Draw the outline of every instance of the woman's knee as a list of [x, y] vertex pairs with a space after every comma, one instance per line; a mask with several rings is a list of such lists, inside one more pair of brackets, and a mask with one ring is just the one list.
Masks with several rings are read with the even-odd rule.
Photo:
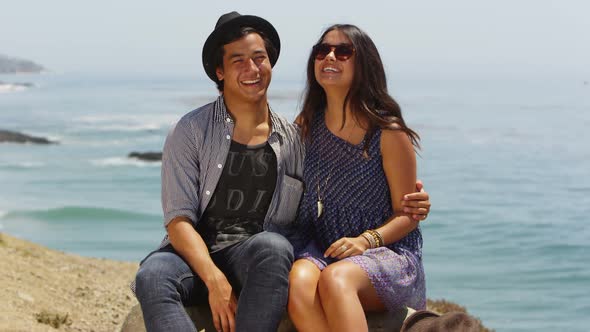
[[352, 279], [352, 272], [350, 266], [335, 263], [330, 265], [323, 270], [320, 275], [318, 285], [318, 289], [321, 296], [339, 297], [352, 292], [356, 293], [358, 291]]
[[320, 272], [318, 268], [313, 264], [309, 265], [298, 261], [294, 264], [289, 276], [289, 303], [288, 308], [291, 313], [299, 311], [305, 307], [309, 307], [313, 305], [317, 290], [317, 288]]
[[304, 295], [312, 294], [312, 296], [316, 292], [320, 274], [319, 269], [312, 263], [307, 264], [306, 265], [307, 261], [297, 261], [293, 266], [290, 272], [289, 277], [289, 287], [291, 294], [295, 297], [306, 296]]

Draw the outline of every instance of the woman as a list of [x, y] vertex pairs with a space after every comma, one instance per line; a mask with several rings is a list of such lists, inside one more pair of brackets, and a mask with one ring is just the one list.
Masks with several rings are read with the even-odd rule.
[[379, 54], [372, 40], [355, 25], [334, 25], [326, 30], [311, 52], [307, 68], [307, 88], [304, 99], [303, 109], [298, 118], [307, 147], [303, 178], [307, 188], [300, 207], [299, 223], [313, 239], [298, 256], [290, 275], [290, 295], [288, 309], [292, 320], [299, 331], [364, 331], [368, 329], [364, 311], [394, 310], [407, 306], [417, 309], [425, 309], [425, 283], [421, 255], [422, 239], [417, 221], [404, 211], [401, 203], [405, 195], [414, 191], [416, 182], [416, 164], [414, 148], [418, 148], [418, 135], [406, 126], [398, 105], [387, 92], [385, 73]]

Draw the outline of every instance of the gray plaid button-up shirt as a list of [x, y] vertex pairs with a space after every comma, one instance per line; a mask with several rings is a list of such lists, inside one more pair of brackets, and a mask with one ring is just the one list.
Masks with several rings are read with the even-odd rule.
[[[226, 108], [223, 97], [221, 95], [216, 101], [201, 107], [183, 116], [169, 132], [164, 147], [162, 161], [162, 204], [164, 216], [164, 225], [167, 226], [175, 217], [186, 216], [196, 225], [200, 220], [216, 188], [228, 155], [234, 126], [234, 121]], [[268, 141], [276, 156], [278, 177], [272, 199], [264, 221], [264, 230], [278, 232], [293, 240], [295, 231], [294, 225], [300, 200], [304, 189], [302, 181], [304, 154], [304, 146], [301, 142], [299, 128], [271, 111], [271, 131]], [[162, 242], [160, 248], [170, 243], [167, 235]]]

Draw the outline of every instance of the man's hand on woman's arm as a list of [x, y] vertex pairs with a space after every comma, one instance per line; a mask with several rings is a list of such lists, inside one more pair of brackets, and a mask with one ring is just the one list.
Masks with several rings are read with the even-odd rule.
[[427, 218], [430, 211], [431, 204], [429, 200], [429, 195], [424, 189], [422, 181], [418, 180], [416, 184], [416, 191], [417, 192], [405, 195], [402, 201], [402, 205], [405, 213], [412, 214], [412, 218], [417, 221], [421, 221]]

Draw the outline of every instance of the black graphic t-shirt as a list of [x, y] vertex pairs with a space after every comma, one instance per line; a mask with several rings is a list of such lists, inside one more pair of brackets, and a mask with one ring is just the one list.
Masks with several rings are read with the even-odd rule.
[[210, 252], [214, 252], [232, 244], [245, 239], [263, 230], [263, 223], [274, 192], [277, 176], [277, 162], [274, 152], [268, 143], [252, 146], [245, 145], [232, 141], [225, 165], [222, 174], [209, 204], [196, 228], [204, 240]]

